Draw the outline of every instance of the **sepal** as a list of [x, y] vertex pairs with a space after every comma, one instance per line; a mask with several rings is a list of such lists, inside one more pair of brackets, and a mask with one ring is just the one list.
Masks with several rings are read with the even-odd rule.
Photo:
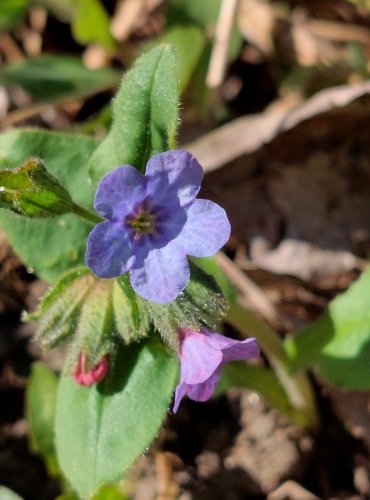
[[84, 353], [86, 357], [85, 366], [86, 371], [92, 369], [107, 354], [113, 352], [120, 341], [128, 344], [146, 335], [147, 331], [144, 322], [134, 322], [132, 304], [127, 296], [115, 280], [96, 278], [86, 267], [80, 267], [66, 273], [51, 291], [44, 296], [36, 313], [26, 315], [25, 319], [33, 320], [38, 319], [40, 323], [35, 339], [45, 351], [57, 346], [65, 341], [69, 341], [69, 347], [66, 366], [66, 371], [73, 374], [78, 365], [80, 353]]
[[184, 291], [180, 293], [177, 299], [167, 304], [160, 304], [142, 299], [137, 296], [136, 299], [139, 303], [140, 311], [145, 310], [150, 321], [154, 327], [160, 334], [167, 345], [176, 351], [179, 349], [179, 336], [178, 332], [179, 328], [184, 327], [197, 331], [203, 326], [212, 330], [219, 330], [220, 323], [226, 314], [227, 310], [227, 302], [216, 282], [214, 278], [203, 271], [197, 266], [190, 262], [191, 277]]

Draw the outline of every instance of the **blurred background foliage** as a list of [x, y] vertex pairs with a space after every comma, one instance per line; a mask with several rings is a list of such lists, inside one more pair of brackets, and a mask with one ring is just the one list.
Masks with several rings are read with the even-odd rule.
[[[109, 102], [124, 70], [128, 68], [136, 57], [159, 43], [168, 42], [177, 47], [178, 73], [184, 110], [183, 118], [185, 138], [190, 138], [205, 130], [239, 115], [262, 111], [277, 97], [290, 97], [298, 101], [324, 88], [365, 79], [369, 76], [368, 57], [370, 42], [368, 28], [370, 15], [367, 1], [347, 2], [241, 0], [237, 9], [229, 2], [234, 21], [227, 35], [225, 55], [216, 51], [215, 33], [221, 5], [221, 0], [132, 0], [112, 1], [92, 0], [3, 0], [0, 4], [0, 83], [14, 90], [7, 107], [10, 114], [3, 123], [4, 127], [36, 116], [43, 104], [57, 103], [61, 112], [52, 128], [82, 127], [83, 131], [93, 133], [104, 131], [110, 122]], [[11, 113], [19, 106], [23, 112]], [[212, 50], [216, 52], [210, 66]]]

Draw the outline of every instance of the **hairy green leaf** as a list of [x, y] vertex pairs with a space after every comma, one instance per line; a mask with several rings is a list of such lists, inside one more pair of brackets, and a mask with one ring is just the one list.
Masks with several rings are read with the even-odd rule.
[[138, 59], [132, 69], [124, 76], [121, 86], [113, 105], [113, 122], [110, 132], [93, 155], [90, 165], [90, 174], [95, 184], [107, 173], [122, 164], [130, 164], [143, 173], [148, 159], [158, 153], [171, 149], [174, 145], [175, 134], [178, 118], [178, 80], [176, 70], [176, 60], [173, 48], [164, 44], [150, 51]]
[[83, 500], [87, 499], [104, 483], [117, 481], [138, 456], [142, 453], [154, 438], [166, 413], [177, 376], [177, 362], [173, 355], [155, 337], [147, 341], [120, 348], [116, 359], [111, 359], [112, 368], [108, 377], [96, 386], [90, 387], [81, 387], [69, 377], [62, 377], [58, 393], [56, 421], [56, 435], [58, 458], [64, 472]]

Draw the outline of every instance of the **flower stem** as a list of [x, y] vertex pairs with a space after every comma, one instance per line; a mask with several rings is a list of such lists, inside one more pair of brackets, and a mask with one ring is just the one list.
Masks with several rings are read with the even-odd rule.
[[73, 203], [72, 208], [73, 213], [77, 215], [94, 224], [100, 223], [100, 222], [104, 221], [104, 219], [97, 215], [87, 210], [80, 206], [75, 203]]
[[315, 431], [319, 425], [319, 414], [316, 405], [315, 397], [308, 376], [303, 372], [291, 376], [288, 372], [288, 357], [286, 353], [281, 339], [278, 334], [265, 323], [249, 311], [236, 303], [232, 303], [228, 312], [227, 321], [247, 336], [255, 336], [268, 360], [273, 368], [293, 407], [297, 412], [297, 417], [292, 416], [296, 422], [301, 426], [304, 421], [308, 427]]

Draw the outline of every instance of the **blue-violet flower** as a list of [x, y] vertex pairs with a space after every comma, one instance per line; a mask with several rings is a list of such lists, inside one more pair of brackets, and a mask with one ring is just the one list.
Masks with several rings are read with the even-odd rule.
[[220, 377], [221, 367], [224, 363], [235, 360], [242, 360], [254, 358], [259, 355], [260, 350], [255, 338], [250, 338], [240, 341], [229, 338], [211, 331], [205, 328], [201, 328], [199, 332], [194, 331], [187, 328], [179, 328], [180, 340], [180, 359], [181, 365], [180, 382], [175, 391], [175, 399], [173, 411], [176, 413], [182, 399], [186, 395], [191, 399], [197, 401], [207, 401], [213, 394]]
[[153, 156], [147, 163], [145, 176], [129, 165], [122, 166], [109, 173], [102, 179], [96, 192], [94, 205], [97, 212], [107, 220], [96, 225], [89, 235], [86, 256], [86, 265], [100, 278], [110, 278], [118, 276], [130, 271], [131, 285], [136, 292], [146, 299], [161, 303], [173, 301], [185, 287], [190, 277], [189, 267], [186, 256], [205, 257], [215, 254], [228, 240], [230, 233], [230, 225], [225, 211], [215, 203], [209, 200], [195, 199], [199, 191], [203, 175], [202, 167], [190, 153], [183, 150], [173, 150]]

